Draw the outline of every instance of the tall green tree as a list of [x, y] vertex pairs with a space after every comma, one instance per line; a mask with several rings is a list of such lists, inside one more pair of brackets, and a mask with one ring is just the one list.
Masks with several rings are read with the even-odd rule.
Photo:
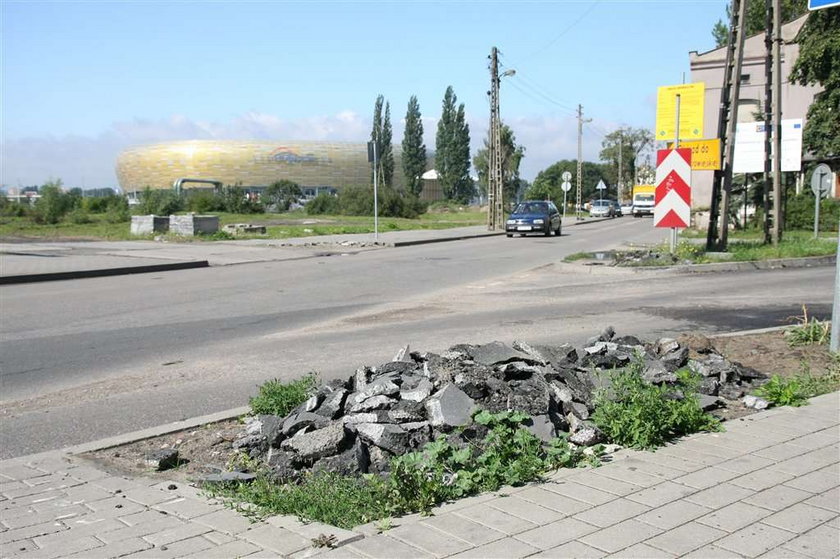
[[469, 127], [465, 120], [464, 103], [456, 107], [457, 99], [452, 86], [446, 89], [443, 101], [441, 117], [438, 123], [436, 139], [435, 168], [438, 172], [442, 190], [445, 198], [467, 202], [473, 193], [472, 181], [469, 176], [470, 160], [469, 141], [470, 143]]
[[[503, 190], [503, 199], [509, 205], [516, 200], [516, 196], [522, 181], [519, 175], [519, 167], [525, 153], [525, 147], [516, 144], [516, 138], [511, 128], [503, 123], [501, 127], [501, 134], [500, 138]], [[489, 159], [490, 139], [488, 130], [488, 136], [484, 141], [484, 147], [478, 150], [473, 160], [473, 165], [478, 175], [479, 183], [479, 189], [486, 194], [488, 190], [489, 176]]]
[[812, 12], [797, 37], [800, 46], [799, 55], [794, 64], [790, 77], [791, 81], [804, 85], [821, 85], [825, 90], [817, 95], [808, 110], [806, 123], [803, 133], [803, 147], [819, 158], [827, 158], [840, 155], [840, 8], [828, 8]]
[[[576, 191], [577, 160], [561, 160], [539, 172], [531, 186], [526, 192], [525, 197], [529, 199], [549, 199], [553, 201], [563, 203], [563, 192], [561, 188], [563, 172], [567, 171], [572, 174], [572, 188], [567, 195], [567, 202], [571, 204], [575, 201]], [[582, 164], [582, 203], [599, 196], [595, 187], [599, 180], [604, 180], [609, 169], [608, 165], [585, 161]], [[605, 193], [605, 197], [614, 197], [615, 187], [608, 184], [609, 190]]]
[[297, 202], [302, 197], [303, 193], [299, 185], [293, 181], [281, 179], [268, 186], [265, 192], [265, 201], [267, 206], [274, 206], [275, 211], [288, 211], [291, 205]]
[[[654, 135], [650, 130], [642, 128], [622, 127], [604, 136], [602, 143], [602, 148], [599, 155], [600, 159], [609, 166], [609, 173], [608, 177], [611, 182], [624, 185], [625, 192], [619, 193], [619, 197], [628, 197], [626, 192], [631, 191], [636, 171], [636, 160], [640, 152], [653, 145]], [[621, 176], [619, 176], [619, 162], [621, 162]]]
[[[747, 5], [744, 27], [747, 37], [763, 32], [766, 28], [766, 8], [764, 0], [752, 0]], [[807, 12], [807, 0], [780, 0], [781, 20], [784, 24], [795, 19]], [[712, 35], [716, 43], [716, 47], [726, 46], [729, 34], [729, 23], [731, 19], [731, 7], [727, 3], [725, 20], [717, 20], [712, 29]]]
[[379, 184], [385, 186], [391, 186], [393, 181], [394, 161], [392, 145], [392, 130], [390, 120], [390, 108], [389, 103], [385, 102], [383, 95], [379, 95], [375, 101], [371, 139], [376, 148], [377, 168], [372, 171], [377, 173], [376, 178]]
[[426, 169], [426, 147], [423, 141], [423, 128], [420, 109], [416, 96], [412, 95], [409, 100], [405, 119], [405, 129], [402, 144], [402, 166], [407, 190], [416, 197], [421, 194], [423, 185], [421, 176]]

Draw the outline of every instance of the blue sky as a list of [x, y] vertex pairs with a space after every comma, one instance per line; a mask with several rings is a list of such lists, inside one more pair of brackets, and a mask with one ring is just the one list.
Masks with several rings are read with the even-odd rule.
[[653, 128], [656, 87], [688, 80], [688, 51], [712, 49], [711, 25], [725, 14], [725, 0], [602, 1], [304, 2], [267, 1], [259, 2], [53, 2], [1, 0], [2, 72], [0, 183], [6, 186], [40, 184], [50, 178], [62, 178], [65, 184], [90, 188], [117, 185], [113, 169], [117, 153], [129, 145], [192, 138], [367, 141], [374, 101], [380, 92], [390, 102], [395, 144], [402, 140], [402, 120], [410, 95], [417, 95], [424, 118], [427, 147], [433, 149], [435, 128], [444, 91], [449, 84], [466, 108], [475, 149], [485, 137], [489, 115], [487, 57], [493, 45], [500, 49], [504, 68], [517, 69], [517, 75], [503, 79], [501, 93], [502, 116], [527, 150], [521, 173], [528, 180], [556, 160], [576, 157], [575, 105], [583, 104], [585, 117], [595, 119], [585, 129], [584, 158], [596, 160], [602, 136], [620, 125]]

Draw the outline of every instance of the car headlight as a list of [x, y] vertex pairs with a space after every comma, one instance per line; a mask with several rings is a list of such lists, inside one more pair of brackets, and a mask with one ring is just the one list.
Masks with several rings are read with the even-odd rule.
[[533, 224], [537, 225], [541, 225], [545, 222], [544, 221], [543, 219], [534, 219], [533, 222]]
[[512, 219], [508, 219], [505, 224], [512, 225], [516, 223], [516, 220]]

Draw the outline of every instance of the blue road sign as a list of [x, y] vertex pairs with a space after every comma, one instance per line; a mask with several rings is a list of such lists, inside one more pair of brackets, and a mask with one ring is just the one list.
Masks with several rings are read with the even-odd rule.
[[808, 0], [808, 6], [809, 10], [814, 10], [832, 7], [840, 6], [840, 0]]

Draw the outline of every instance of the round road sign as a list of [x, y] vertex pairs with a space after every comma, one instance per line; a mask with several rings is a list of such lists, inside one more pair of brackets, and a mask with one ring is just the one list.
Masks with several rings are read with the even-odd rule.
[[571, 180], [572, 176], [570, 172], [568, 171], [564, 171], [561, 175], [562, 180], [565, 182], [567, 182]]
[[825, 164], [819, 164], [814, 170], [811, 180], [811, 189], [815, 196], [819, 196], [821, 198], [827, 198], [830, 192], [832, 175], [830, 167]]
[[571, 183], [567, 181], [563, 181], [561, 185], [561, 189], [565, 192], [568, 192], [571, 188]]

